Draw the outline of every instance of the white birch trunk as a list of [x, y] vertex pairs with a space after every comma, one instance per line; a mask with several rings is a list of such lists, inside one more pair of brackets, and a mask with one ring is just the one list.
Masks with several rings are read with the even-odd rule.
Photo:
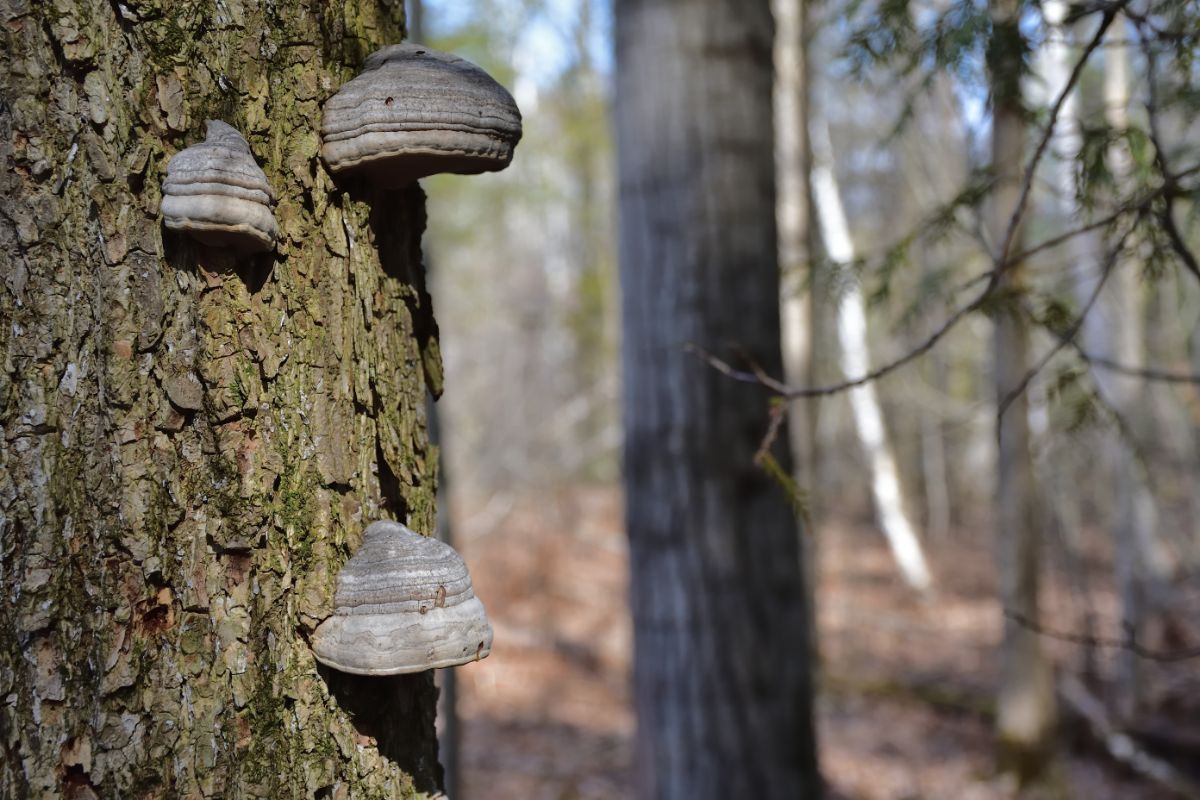
[[[906, 582], [914, 589], [925, 591], [931, 587], [931, 577], [919, 540], [904, 508], [896, 463], [888, 439], [874, 383], [869, 382], [849, 390], [849, 398], [858, 437], [869, 462], [873, 494], [881, 527]], [[822, 119], [812, 131], [813, 158], [812, 187], [817, 214], [828, 257], [837, 264], [846, 266], [855, 259], [853, 244], [832, 165], [832, 152], [827, 124]], [[847, 378], [854, 378], [870, 371], [865, 304], [860, 285], [854, 280], [848, 280], [839, 293], [836, 312], [842, 371]]]

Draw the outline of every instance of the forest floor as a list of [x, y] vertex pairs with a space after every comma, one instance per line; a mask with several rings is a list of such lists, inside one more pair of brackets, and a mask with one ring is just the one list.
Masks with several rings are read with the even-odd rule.
[[[462, 785], [455, 800], [583, 800], [631, 797], [634, 722], [630, 694], [631, 625], [626, 604], [626, 551], [619, 491], [601, 487], [536, 498], [492, 497], [489, 502], [455, 508], [455, 534], [495, 628], [495, 645], [488, 660], [458, 669], [462, 739]], [[832, 797], [841, 800], [998, 800], [1015, 796], [1011, 787], [993, 774], [990, 703], [1001, 624], [990, 543], [980, 532], [930, 547], [937, 595], [921, 600], [902, 586], [880, 536], [868, 518], [832, 520], [819, 530], [818, 614], [823, 665], [818, 710], [822, 768]], [[1105, 800], [1149, 800], [1176, 796], [1113, 765], [1079, 725], [1067, 726], [1053, 797]], [[1085, 599], [1058, 573], [1049, 581], [1047, 627], [1073, 631], [1089, 608], [1101, 630], [1113, 631], [1116, 610], [1104, 553], [1088, 554], [1083, 572], [1089, 590]], [[1194, 664], [1146, 662], [1147, 678], [1159, 722], [1192, 736], [1200, 734], [1200, 676]], [[1061, 672], [1079, 673], [1085, 648], [1059, 640], [1045, 640]], [[1089, 648], [1099, 673], [1109, 672], [1114, 653]]]

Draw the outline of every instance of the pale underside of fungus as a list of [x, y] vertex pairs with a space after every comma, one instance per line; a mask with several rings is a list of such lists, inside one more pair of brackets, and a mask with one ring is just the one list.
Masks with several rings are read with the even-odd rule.
[[278, 227], [270, 207], [275, 197], [264, 172], [257, 164], [247, 142], [236, 129], [221, 121], [208, 120], [206, 141], [187, 148], [175, 155], [168, 164], [161, 207], [166, 227], [189, 235], [206, 245], [230, 248], [242, 254], [272, 250], [278, 236]]
[[433, 538], [422, 536], [395, 522], [381, 521], [368, 526], [361, 546], [338, 574], [334, 613], [317, 627], [311, 644], [318, 661], [339, 671], [364, 675], [392, 675], [460, 665], [488, 656], [493, 634], [482, 605], [474, 593], [464, 560], [449, 546]]
[[363, 172], [370, 181], [386, 186], [399, 186], [435, 173], [475, 174], [507, 168], [522, 132], [520, 113], [511, 95], [481, 68], [461, 58], [412, 43], [389, 46], [368, 57], [360, 74], [343, 86], [325, 105], [321, 132], [323, 158], [333, 173]]

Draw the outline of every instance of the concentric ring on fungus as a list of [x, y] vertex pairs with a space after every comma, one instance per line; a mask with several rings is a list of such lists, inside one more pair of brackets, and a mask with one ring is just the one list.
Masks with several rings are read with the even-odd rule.
[[247, 142], [235, 128], [221, 121], [208, 120], [206, 140], [178, 152], [168, 163], [161, 204], [165, 227], [185, 233], [208, 246], [231, 248], [241, 254], [272, 250], [278, 237], [278, 226], [271, 210], [275, 196], [262, 169], [258, 166]]
[[371, 524], [364, 533], [363, 543], [338, 574], [334, 614], [320, 624], [313, 635], [313, 650], [318, 661], [339, 671], [364, 675], [393, 675], [459, 665], [484, 658], [490, 653], [493, 635], [482, 604], [475, 595], [464, 560], [448, 544], [415, 533], [397, 522], [382, 521]]
[[371, 181], [391, 188], [437, 173], [475, 174], [507, 168], [522, 134], [521, 115], [511, 95], [481, 68], [459, 57], [409, 42], [384, 48], [368, 57], [360, 74], [346, 84], [325, 103], [322, 127], [322, 156], [332, 173], [362, 173]]

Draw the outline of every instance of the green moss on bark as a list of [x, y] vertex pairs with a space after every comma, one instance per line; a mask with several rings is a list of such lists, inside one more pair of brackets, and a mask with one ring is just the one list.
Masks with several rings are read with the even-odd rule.
[[[426, 531], [432, 527], [434, 478], [422, 411], [428, 376], [439, 374], [435, 333], [419, 260], [424, 197], [413, 188], [391, 226], [404, 247], [384, 253], [370, 224], [371, 204], [348, 196], [322, 170], [316, 128], [322, 103], [373, 49], [401, 38], [400, 4], [378, 0], [328, 4], [138, 0], [8, 0], [0, 33], [0, 79], [9, 104], [0, 104], [0, 318], [0, 589], [12, 602], [0, 605], [0, 797], [40, 797], [90, 791], [96, 796], [279, 797], [408, 797], [434, 788], [433, 687], [427, 680], [379, 687], [378, 705], [421, 725], [403, 728], [402, 743], [421, 758], [374, 747], [316, 667], [306, 637], [331, 608], [336, 573], [371, 520], [397, 514]], [[202, 137], [205, 118], [221, 118], [242, 129], [277, 193], [282, 240], [272, 256], [241, 262], [205, 250], [161, 228], [159, 187], [170, 155]], [[202, 403], [167, 391], [180, 376], [200, 385]]]

